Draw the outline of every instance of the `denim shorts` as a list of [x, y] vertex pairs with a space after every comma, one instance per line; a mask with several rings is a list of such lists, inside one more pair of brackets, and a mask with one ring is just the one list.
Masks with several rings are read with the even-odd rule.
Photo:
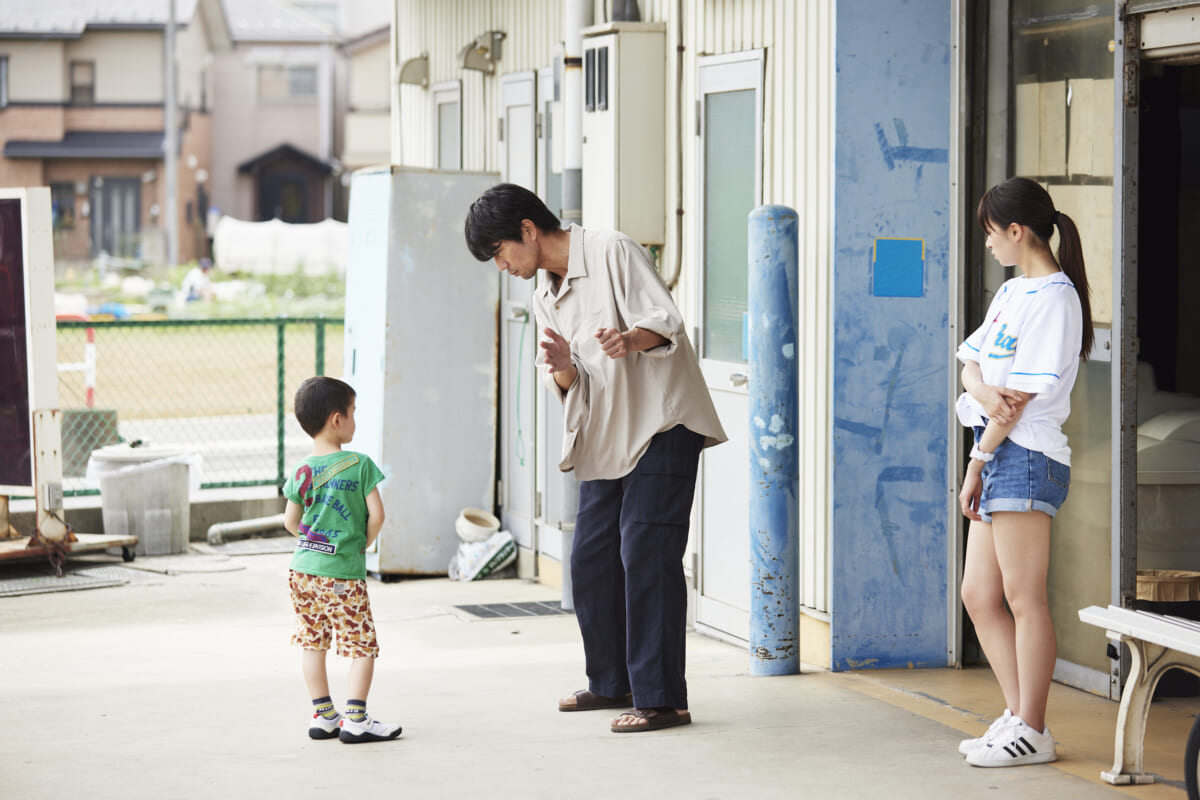
[[[1019, 512], [1042, 511], [1051, 517], [1055, 516], [1068, 494], [1070, 479], [1070, 467], [1047, 457], [1042, 453], [1026, 449], [1007, 438], [995, 449], [995, 458], [983, 466], [981, 475], [983, 484], [979, 512], [983, 521], [991, 523], [991, 513], [1012, 511]], [[974, 429], [976, 444], [985, 429], [976, 425]]]

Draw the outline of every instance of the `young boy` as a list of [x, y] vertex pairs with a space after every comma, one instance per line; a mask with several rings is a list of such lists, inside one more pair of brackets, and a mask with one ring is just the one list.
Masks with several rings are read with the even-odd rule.
[[[346, 744], [394, 739], [401, 734], [401, 726], [374, 721], [365, 710], [378, 647], [366, 586], [365, 551], [377, 538], [385, 516], [377, 485], [385, 476], [367, 455], [342, 450], [355, 433], [355, 392], [347, 383], [328, 377], [312, 377], [303, 382], [294, 397], [295, 414], [302, 428], [313, 438], [313, 452], [295, 470], [284, 486], [286, 529], [300, 537], [290, 568], [289, 584], [297, 623], [292, 642], [302, 648], [301, 669], [315, 709], [308, 733], [312, 739], [338, 738]], [[330, 697], [325, 658], [335, 631], [339, 656], [352, 658], [345, 716], [338, 713]]]

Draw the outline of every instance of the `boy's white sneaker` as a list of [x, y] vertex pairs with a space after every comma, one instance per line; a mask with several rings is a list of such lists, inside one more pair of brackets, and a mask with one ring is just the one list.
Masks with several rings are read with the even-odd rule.
[[1001, 716], [994, 720], [980, 737], [965, 739], [960, 742], [958, 749], [959, 753], [965, 756], [978, 747], [985, 746], [989, 738], [1005, 727], [1009, 725], [1014, 716], [1010, 710], [1006, 708]]
[[342, 717], [340, 713], [336, 714], [332, 719], [328, 719], [318, 713], [314, 713], [308, 730], [309, 737], [316, 740], [335, 738], [339, 737], [340, 724]]
[[1018, 717], [1014, 716], [1009, 725], [1001, 729], [983, 747], [979, 747], [969, 753], [966, 759], [967, 763], [977, 767], [1005, 767], [1052, 762], [1056, 760], [1055, 741], [1048, 728], [1039, 733], [1033, 729]]
[[342, 717], [339, 738], [344, 743], [358, 743], [384, 741], [394, 739], [401, 735], [402, 729], [400, 725], [380, 722], [367, 715], [363, 720], [356, 722], [346, 717]]

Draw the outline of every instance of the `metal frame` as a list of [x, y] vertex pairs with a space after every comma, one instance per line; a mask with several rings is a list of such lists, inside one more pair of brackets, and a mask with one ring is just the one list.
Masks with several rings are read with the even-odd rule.
[[[951, 6], [951, 107], [949, 157], [949, 192], [951, 200], [952, 220], [949, 226], [949, 253], [960, 265], [967, 264], [966, 240], [961, 226], [953, 221], [968, 219], [965, 179], [969, 173], [967, 149], [962, 143], [968, 136], [972, 110], [967, 50], [969, 33], [964, 0], [959, 0]], [[947, 665], [957, 666], [961, 663], [962, 605], [958, 600], [963, 572], [962, 517], [958, 510], [955, 491], [963, 452], [961, 430], [954, 415], [948, 415], [946, 422], [950, 453], [946, 463], [947, 509]], [[949, 329], [951, 345], [961, 339], [964, 330], [965, 306], [959, 269], [948, 269]], [[947, 389], [948, 408], [954, 408], [958, 393], [958, 372], [952, 352]]]
[[[1124, 15], [1138, 15], [1158, 11], [1200, 6], [1200, 0], [1145, 0], [1141, 2], [1132, 0], [1126, 4]], [[1121, 41], [1120, 37], [1115, 41]]]
[[[1114, 53], [1114, 157], [1120, 169], [1119, 180], [1114, 173], [1113, 223], [1114, 287], [1120, 287], [1119, 298], [1114, 297], [1113, 338], [1116, 351], [1112, 374], [1112, 395], [1118, 404], [1112, 419], [1113, 462], [1112, 522], [1115, 535], [1112, 540], [1112, 604], [1130, 608], [1136, 595], [1136, 485], [1137, 463], [1136, 437], [1137, 289], [1137, 187], [1139, 168], [1138, 110], [1140, 73], [1139, 68], [1138, 16], [1119, 12], [1115, 17], [1115, 41], [1120, 43]], [[1119, 698], [1119, 675], [1113, 674], [1110, 684], [1110, 698]]]
[[[0, 188], [0, 199], [21, 201], [22, 265], [24, 289], [24, 320], [26, 340], [27, 380], [30, 420], [31, 481], [29, 485], [0, 485], [0, 495], [15, 495], [33, 491], [39, 480], [37, 458], [37, 439], [34, 417], [38, 411], [58, 409], [56, 357], [53, 310], [53, 259], [51, 227], [50, 192], [48, 188], [39, 187], [27, 189]], [[50, 315], [35, 321], [35, 309], [49, 310]], [[54, 481], [61, 484], [61, 473]]]

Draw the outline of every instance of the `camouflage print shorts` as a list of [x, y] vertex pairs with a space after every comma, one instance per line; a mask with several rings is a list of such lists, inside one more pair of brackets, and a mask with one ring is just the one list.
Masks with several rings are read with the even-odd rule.
[[378, 656], [379, 649], [365, 580], [338, 579], [290, 571], [289, 581], [296, 622], [292, 643], [307, 650], [328, 651], [335, 631], [338, 655], [351, 658]]

